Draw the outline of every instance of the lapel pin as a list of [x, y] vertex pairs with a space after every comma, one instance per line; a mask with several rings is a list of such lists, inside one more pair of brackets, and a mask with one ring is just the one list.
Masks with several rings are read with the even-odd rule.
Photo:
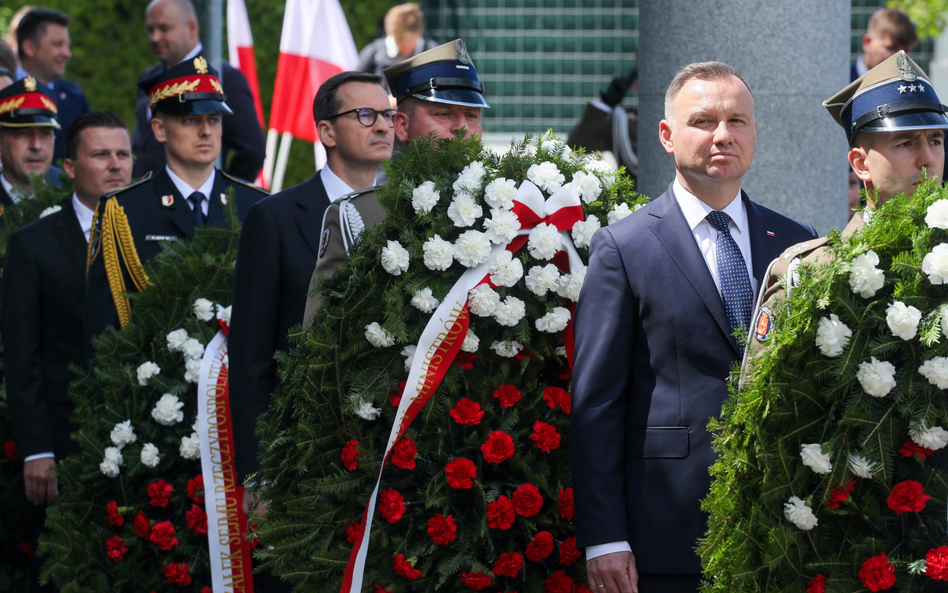
[[228, 198], [226, 194], [221, 192], [220, 196], [220, 200], [222, 204], [222, 205], [226, 206], [228, 203]]
[[775, 237], [775, 233], [772, 231], [766, 231], [767, 235], [771, 237]]
[[169, 207], [173, 204], [174, 199], [173, 195], [165, 195], [161, 197], [162, 206]]

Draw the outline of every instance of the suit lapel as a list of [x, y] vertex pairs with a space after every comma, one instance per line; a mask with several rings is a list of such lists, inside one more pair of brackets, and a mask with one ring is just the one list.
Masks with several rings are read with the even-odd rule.
[[[165, 167], [161, 167], [155, 176], [156, 198], [159, 202], [162, 209], [173, 210], [170, 221], [183, 233], [189, 237], [193, 237], [196, 224], [194, 213], [185, 201], [186, 197], [182, 196], [173, 183]], [[166, 205], [164, 197], [169, 195], [174, 196], [171, 205]]]
[[742, 191], [742, 196], [747, 214], [753, 273], [758, 287], [764, 286], [766, 273], [770, 263], [780, 255], [781, 251], [779, 239], [773, 229], [768, 228], [767, 221], [770, 213], [759, 208], [756, 204], [749, 200], [748, 196]]
[[4, 187], [0, 184], [0, 204], [4, 207], [12, 207], [14, 204], [13, 200], [10, 197]]
[[328, 198], [320, 177], [320, 173], [318, 172], [311, 180], [307, 182], [303, 192], [297, 199], [296, 203], [300, 211], [296, 219], [298, 227], [305, 241], [310, 248], [314, 256], [318, 257], [321, 230], [325, 205], [328, 205]]
[[219, 170], [215, 170], [215, 179], [210, 197], [209, 195], [207, 226], [224, 226], [225, 220], [224, 209], [224, 205], [222, 201], [222, 196], [228, 197], [226, 191], [229, 186], [226, 179]]
[[85, 275], [85, 260], [87, 244], [75, 212], [71, 199], [64, 205], [53, 231], [57, 240], [68, 258], [84, 278]]

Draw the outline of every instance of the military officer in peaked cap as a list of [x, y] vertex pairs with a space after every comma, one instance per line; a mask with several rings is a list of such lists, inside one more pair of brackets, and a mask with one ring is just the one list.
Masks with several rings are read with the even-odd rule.
[[[124, 188], [103, 196], [96, 213], [96, 225], [90, 238], [85, 316], [85, 330], [87, 342], [107, 327], [127, 324], [131, 319], [131, 310], [124, 292], [143, 289], [149, 282], [141, 264], [158, 255], [162, 244], [193, 237], [197, 227], [224, 224], [227, 203], [232, 189], [238, 217], [242, 220], [251, 205], [267, 195], [266, 191], [230, 176], [214, 166], [221, 150], [221, 115], [230, 112], [216, 70], [210, 67], [203, 56], [197, 56], [138, 83], [148, 97], [153, 116], [151, 123], [155, 136], [164, 146], [168, 165]], [[124, 244], [130, 234], [133, 245]]]
[[[464, 129], [466, 138], [481, 134], [481, 110], [489, 107], [485, 97], [484, 87], [478, 79], [476, 69], [463, 41], [458, 39], [425, 52], [385, 69], [384, 73], [398, 107], [394, 120], [396, 137], [403, 143], [435, 133], [439, 138], [450, 138], [459, 130]], [[355, 192], [330, 205], [324, 215], [319, 253], [304, 314], [304, 325], [309, 323], [321, 303], [319, 295], [312, 293], [318, 279], [339, 269], [348, 256], [348, 251], [363, 230], [380, 222], [385, 216], [384, 210], [375, 198], [375, 187]]]
[[[899, 195], [911, 196], [926, 176], [942, 179], [945, 162], [944, 133], [948, 126], [948, 107], [942, 104], [925, 72], [903, 51], [899, 51], [853, 82], [822, 104], [844, 130], [850, 145], [848, 159], [853, 171], [864, 182], [869, 198], [868, 206], [870, 210]], [[757, 310], [751, 330], [749, 357], [759, 350], [774, 325], [772, 309], [776, 301], [784, 299], [793, 287], [793, 270], [802, 263], [828, 262], [827, 237], [792, 246], [773, 262], [758, 297]], [[857, 212], [841, 233], [845, 239], [862, 229], [865, 223], [865, 213]]]

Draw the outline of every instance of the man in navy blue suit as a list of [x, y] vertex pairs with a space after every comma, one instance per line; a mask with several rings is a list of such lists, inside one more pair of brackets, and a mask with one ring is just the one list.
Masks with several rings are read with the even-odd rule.
[[597, 232], [592, 241], [589, 267], [576, 312], [571, 439], [578, 547], [585, 548], [590, 585], [596, 593], [696, 591], [700, 584], [700, 561], [694, 550], [706, 527], [706, 517], [699, 504], [710, 488], [709, 468], [714, 458], [707, 421], [718, 414], [728, 393], [729, 369], [740, 360], [743, 344], [735, 335], [746, 335], [754, 296], [770, 262], [788, 246], [816, 236], [815, 231], [750, 201], [741, 188], [742, 178], [752, 162], [756, 140], [754, 100], [748, 85], [736, 70], [718, 61], [688, 65], [675, 76], [665, 95], [665, 116], [659, 130], [662, 146], [675, 158], [677, 177], [664, 194], [630, 216]]
[[[91, 111], [88, 99], [75, 82], [62, 79], [66, 65], [72, 57], [68, 29], [71, 19], [64, 13], [46, 8], [34, 8], [25, 14], [17, 26], [16, 33], [19, 57], [21, 64], [16, 73], [16, 79], [33, 76], [55, 101], [58, 111], [57, 119], [64, 133], [78, 117]], [[56, 134], [53, 162], [65, 158], [63, 134]]]

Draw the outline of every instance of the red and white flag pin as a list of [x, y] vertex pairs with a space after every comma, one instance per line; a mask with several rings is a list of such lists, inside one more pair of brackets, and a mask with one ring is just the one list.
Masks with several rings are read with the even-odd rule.
[[161, 197], [162, 206], [169, 207], [173, 204], [174, 199], [173, 195], [165, 195]]
[[766, 231], [767, 235], [771, 237], [775, 237], [775, 233], [772, 231]]
[[226, 206], [228, 203], [228, 198], [226, 194], [221, 192], [220, 196], [220, 200], [222, 204], [222, 205]]

